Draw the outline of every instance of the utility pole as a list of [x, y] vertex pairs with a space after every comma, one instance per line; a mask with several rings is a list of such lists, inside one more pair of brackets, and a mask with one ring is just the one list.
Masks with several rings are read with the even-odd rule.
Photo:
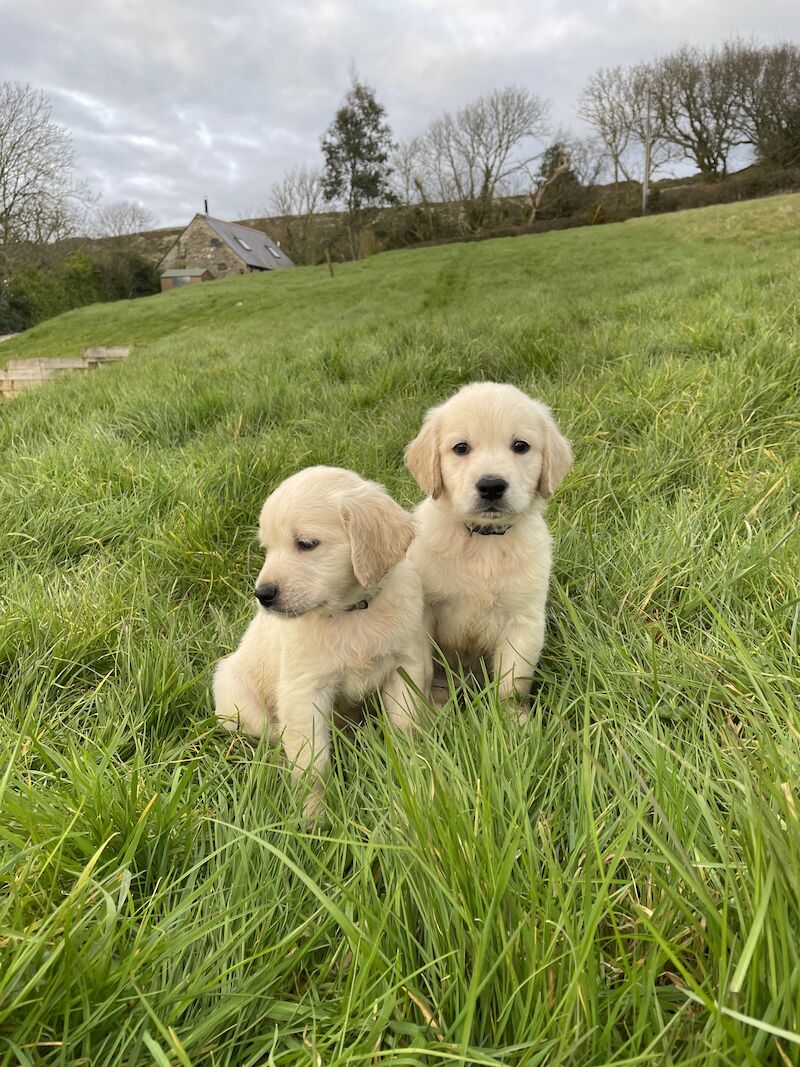
[[642, 185], [642, 201], [641, 214], [646, 216], [649, 190], [649, 184], [651, 165], [651, 89], [648, 84], [646, 99], [645, 149], [644, 166], [644, 173]]

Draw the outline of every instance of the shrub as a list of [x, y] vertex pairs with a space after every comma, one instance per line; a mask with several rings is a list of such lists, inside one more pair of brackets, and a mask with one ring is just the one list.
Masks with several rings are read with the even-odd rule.
[[54, 265], [29, 266], [15, 272], [0, 293], [0, 333], [17, 332], [69, 310], [94, 303], [133, 298], [159, 292], [159, 278], [154, 266], [140, 256], [123, 251], [117, 251], [96, 260], [82, 251], [76, 251]]

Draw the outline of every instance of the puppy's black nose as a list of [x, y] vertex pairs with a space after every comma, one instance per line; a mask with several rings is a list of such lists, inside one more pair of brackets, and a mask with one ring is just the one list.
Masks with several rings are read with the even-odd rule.
[[270, 607], [275, 601], [278, 594], [278, 588], [276, 584], [269, 583], [256, 587], [255, 592], [255, 597], [263, 607]]
[[476, 483], [476, 487], [482, 499], [488, 501], [495, 501], [500, 499], [508, 487], [508, 482], [503, 478], [496, 476], [487, 475], [480, 478]]

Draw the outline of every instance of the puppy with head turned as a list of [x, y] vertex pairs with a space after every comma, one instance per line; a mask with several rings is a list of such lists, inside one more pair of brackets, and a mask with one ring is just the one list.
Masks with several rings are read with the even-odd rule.
[[[412, 518], [379, 486], [348, 470], [320, 466], [302, 470], [282, 483], [267, 499], [260, 514], [259, 536], [267, 557], [256, 582], [257, 611], [236, 650], [217, 664], [213, 684], [216, 714], [230, 731], [240, 728], [251, 735], [279, 738], [296, 775], [311, 770], [312, 781], [305, 814], [314, 814], [322, 799], [322, 777], [329, 759], [330, 722], [335, 710], [347, 714], [372, 694], [380, 694], [392, 724], [409, 732], [415, 721], [415, 689], [427, 696], [431, 679], [431, 654], [424, 626], [421, 578], [404, 556], [415, 532]], [[408, 688], [399, 670], [410, 676], [412, 691]]]
[[475, 671], [482, 659], [490, 669], [501, 698], [527, 695], [544, 642], [546, 601], [552, 563], [551, 537], [542, 514], [546, 503], [573, 464], [570, 444], [558, 429], [548, 408], [509, 384], [475, 383], [463, 387], [450, 400], [428, 411], [419, 434], [406, 448], [405, 463], [427, 496], [416, 512], [418, 531], [408, 556], [422, 579], [429, 615], [428, 624], [431, 635], [452, 666]]

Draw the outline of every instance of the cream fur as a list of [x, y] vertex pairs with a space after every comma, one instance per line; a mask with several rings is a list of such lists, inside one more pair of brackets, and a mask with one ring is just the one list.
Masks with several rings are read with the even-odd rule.
[[[483, 657], [498, 680], [500, 696], [527, 695], [544, 640], [546, 599], [552, 563], [551, 538], [542, 514], [545, 502], [561, 482], [572, 463], [571, 446], [558, 430], [548, 408], [508, 384], [476, 383], [463, 388], [444, 404], [429, 411], [419, 434], [406, 450], [406, 465], [429, 496], [417, 509], [418, 533], [407, 554], [422, 579], [432, 636], [451, 664], [474, 670]], [[502, 503], [506, 510], [486, 513], [475, 485], [481, 477], [490, 475], [503, 478], [509, 483]], [[509, 526], [503, 535], [470, 534], [466, 525]], [[520, 455], [511, 450], [515, 440], [529, 443], [530, 451]], [[463, 442], [470, 446], [467, 455], [454, 454], [453, 446]]]
[[[411, 730], [415, 717], [414, 698], [397, 671], [402, 667], [425, 695], [430, 690], [431, 658], [423, 623], [423, 598], [420, 578], [404, 556], [415, 531], [411, 517], [380, 486], [344, 469], [316, 467], [301, 471], [280, 485], [263, 505], [258, 533], [268, 554], [255, 586], [275, 583], [279, 591], [274, 611], [259, 607], [235, 652], [218, 663], [213, 680], [216, 711], [226, 728], [281, 740], [296, 775], [314, 767], [315, 781], [306, 806], [310, 815], [321, 800], [321, 777], [329, 758], [330, 719], [336, 709], [346, 712], [374, 693], [380, 693], [391, 721], [401, 729]], [[347, 612], [346, 607], [369, 597], [369, 608]], [[297, 540], [320, 542], [312, 551], [300, 551]]]

